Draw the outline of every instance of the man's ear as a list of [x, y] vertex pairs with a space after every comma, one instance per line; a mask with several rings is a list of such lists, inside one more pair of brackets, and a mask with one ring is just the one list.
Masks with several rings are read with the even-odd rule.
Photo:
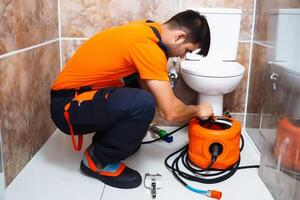
[[183, 43], [186, 39], [187, 37], [187, 33], [185, 31], [181, 30], [176, 30], [174, 34], [175, 38], [174, 42], [177, 44]]

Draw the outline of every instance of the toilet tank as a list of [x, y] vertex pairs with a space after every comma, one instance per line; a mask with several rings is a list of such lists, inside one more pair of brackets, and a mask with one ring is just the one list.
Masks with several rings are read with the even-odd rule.
[[275, 37], [274, 41], [275, 43], [275, 53], [274, 58], [271, 60], [277, 62], [293, 63], [295, 67], [300, 65], [300, 58], [299, 54], [300, 50], [300, 9], [279, 9], [274, 13], [272, 17], [275, 22], [275, 34], [273, 33]]
[[242, 9], [222, 8], [192, 8], [192, 10], [198, 11], [202, 15], [206, 16], [210, 28], [211, 34], [211, 42], [210, 49], [208, 55], [203, 59], [207, 60], [220, 61], [226, 60], [224, 61], [235, 61], [236, 59], [239, 38], [241, 17], [242, 13]]

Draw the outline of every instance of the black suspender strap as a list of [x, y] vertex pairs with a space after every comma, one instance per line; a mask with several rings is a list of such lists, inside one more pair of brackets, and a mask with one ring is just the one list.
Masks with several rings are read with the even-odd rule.
[[[158, 46], [162, 49], [165, 54], [165, 55], [168, 59], [168, 53], [166, 52], [168, 52], [167, 48], [163, 42], [162, 41], [161, 36], [158, 30], [153, 26], [149, 26], [152, 30], [156, 36], [159, 40], [157, 44], [158, 44]], [[146, 23], [153, 23], [153, 21], [149, 20], [147, 20]]]
[[[138, 82], [138, 76], [139, 76], [138, 72], [131, 74], [123, 78], [122, 77], [122, 82], [124, 83], [126, 87], [129, 87], [140, 88], [140, 86]], [[162, 41], [161, 36], [159, 32], [155, 27], [150, 25], [149, 27], [150, 27], [155, 35], [158, 39], [159, 40], [157, 44], [162, 50], [167, 58], [168, 58], [167, 53], [167, 48], [163, 42]], [[149, 20], [147, 20], [146, 23], [153, 23], [153, 21]]]
[[138, 80], [139, 73], [137, 72], [134, 73], [129, 75], [123, 78], [122, 79], [122, 80], [126, 87], [140, 88], [140, 86]]
[[146, 23], [154, 23], [154, 21], [148, 19], [147, 18]]

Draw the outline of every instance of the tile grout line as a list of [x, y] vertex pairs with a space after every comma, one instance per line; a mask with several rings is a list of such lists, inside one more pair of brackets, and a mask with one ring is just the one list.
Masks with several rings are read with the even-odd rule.
[[259, 128], [260, 130], [262, 128], [263, 116], [263, 108], [260, 113], [260, 117]]
[[248, 72], [246, 92], [245, 102], [245, 106], [244, 113], [245, 113], [243, 123], [243, 127], [246, 128], [246, 121], [248, 101], [249, 92], [250, 78], [251, 73], [252, 59], [253, 43], [255, 27], [256, 8], [256, 0], [254, 0], [254, 2], [253, 7], [254, 5], [253, 12], [252, 25], [251, 34], [250, 51], [249, 55]]
[[253, 42], [253, 43], [264, 47], [271, 48], [275, 48], [271, 45], [269, 45], [262, 42], [256, 41]]
[[20, 53], [30, 50], [46, 45], [53, 43], [60, 40], [58, 39], [60, 38], [58, 38], [45, 42], [34, 45], [20, 49], [12, 51], [9, 52], [4, 54], [0, 55], [0, 59], [4, 58]]
[[[1, 128], [0, 129], [0, 154], [1, 152], [0, 159], [0, 166], [1, 164], [0, 169], [1, 169], [0, 171], [0, 175], [3, 174], [3, 175], [5, 174], [4, 161], [3, 144], [2, 146], [3, 142], [2, 139]], [[3, 184], [5, 187], [5, 177], [3, 180]], [[2, 189], [0, 184], [0, 190], [3, 189], [3, 187]], [[1, 180], [1, 176], [0, 178]]]
[[60, 6], [60, 0], [57, 0], [57, 6], [58, 10], [57, 8], [58, 12], [57, 14], [58, 18], [58, 29], [59, 45], [59, 49], [60, 65], [60, 71], [61, 71], [63, 66], [61, 65], [63, 65], [62, 60], [62, 48], [61, 33], [61, 20], [60, 9], [61, 11]]
[[86, 40], [90, 38], [87, 37], [61, 37], [61, 40]]
[[104, 193], [105, 187], [106, 189], [106, 184], [104, 184], [104, 186], [100, 196], [100, 199], [98, 200], [102, 200], [102, 198]]

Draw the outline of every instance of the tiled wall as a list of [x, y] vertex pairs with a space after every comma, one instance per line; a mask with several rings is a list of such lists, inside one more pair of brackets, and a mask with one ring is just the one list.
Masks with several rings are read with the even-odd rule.
[[[300, 198], [300, 193], [299, 189], [300, 181], [293, 177], [297, 172], [285, 168], [283, 164], [274, 155], [274, 146], [278, 131], [278, 123], [284, 117], [291, 117], [291, 108], [295, 109], [300, 106], [291, 102], [297, 97], [289, 90], [284, 90], [280, 84], [276, 84], [276, 89], [274, 89], [273, 83], [270, 79], [270, 76], [273, 71], [268, 61], [272, 61], [272, 56], [276, 49], [276, 45], [272, 39], [276, 32], [274, 29], [274, 23], [276, 26], [276, 21], [274, 21], [274, 14], [278, 9], [287, 8], [300, 8], [300, 0], [256, 0], [256, 13], [254, 43], [252, 52], [251, 69], [247, 111], [246, 122], [246, 129], [248, 133], [261, 152], [261, 162], [259, 172], [260, 176], [265, 183], [275, 199], [286, 200], [295, 200]], [[292, 142], [286, 146], [287, 151], [293, 151], [297, 148], [289, 149]], [[285, 159], [285, 154], [282, 154], [282, 160]], [[296, 141], [293, 137], [290, 141]], [[290, 159], [300, 159], [296, 157]]]
[[21, 170], [55, 130], [55, 127], [50, 118], [49, 107], [49, 91], [51, 83], [59, 70], [59, 57], [57, 7], [57, 1], [49, 0], [32, 0], [20, 1], [1, 0], [0, 7], [1, 18], [0, 23], [0, 125], [3, 143], [4, 159], [4, 167], [7, 186]]
[[[61, 4], [62, 45], [63, 59], [64, 63], [68, 60], [73, 53], [85, 39], [97, 32], [109, 27], [129, 22], [129, 21], [141, 19], [151, 19], [163, 22], [175, 14], [179, 11], [194, 7], [218, 7], [239, 8], [243, 10], [240, 37], [240, 41], [238, 51], [237, 60], [246, 68], [244, 77], [239, 87], [232, 93], [225, 95], [224, 100], [224, 109], [234, 113], [234, 117], [236, 117], [243, 122], [243, 117], [246, 93], [250, 43], [252, 23], [253, 7], [254, 0], [207, 0], [203, 1], [197, 0], [177, 0], [171, 1], [147, 0], [143, 1], [135, 0], [129, 1], [115, 0], [111, 1], [105, 0], [101, 0], [96, 2], [92, 1], [81, 1], [63, 0]], [[182, 81], [180, 77], [176, 84], [175, 90], [175, 94], [186, 103], [196, 103], [197, 95]], [[169, 123], [164, 120], [157, 114], [154, 121], [164, 125], [177, 125], [179, 124]]]
[[61, 1], [61, 19], [62, 37], [89, 37], [98, 32], [106, 28], [126, 23], [130, 21], [137, 20], [147, 19], [160, 20], [164, 21], [179, 11], [179, 0], [166, 1], [152, 0], [132, 0], [128, 1], [120, 0], [109, 0], [87, 1], [64, 0], [65, 1]]
[[1, 0], [0, 9], [1, 16], [0, 25], [0, 55], [11, 51], [20, 49], [41, 43], [52, 39], [57, 38], [57, 3], [52, 0], [31, 0], [21, 1]]

